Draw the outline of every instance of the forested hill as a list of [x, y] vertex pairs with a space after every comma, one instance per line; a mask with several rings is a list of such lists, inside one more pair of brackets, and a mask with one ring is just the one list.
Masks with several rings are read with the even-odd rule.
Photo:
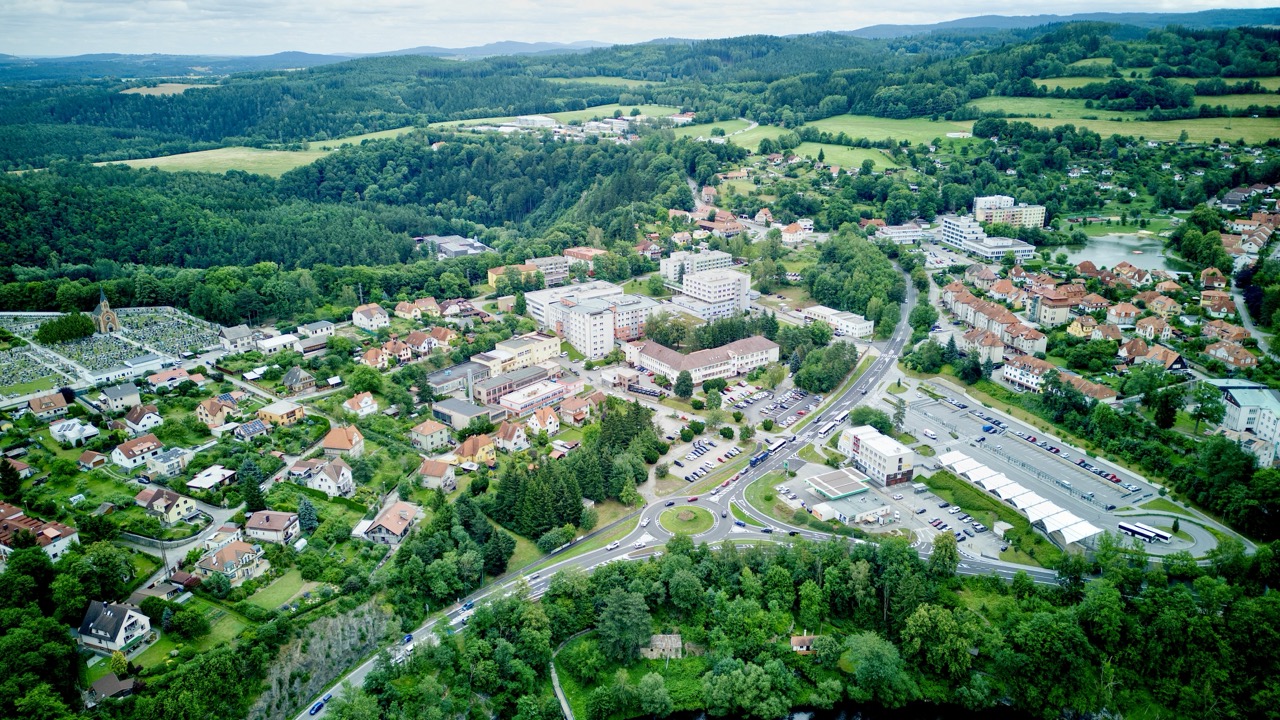
[[1039, 27], [1054, 24], [1078, 22], [1099, 22], [1128, 25], [1144, 28], [1160, 28], [1172, 25], [1201, 29], [1222, 29], [1246, 26], [1269, 26], [1280, 25], [1280, 8], [1259, 9], [1219, 9], [1182, 13], [1101, 12], [1066, 15], [1035, 15], [1015, 16], [985, 15], [923, 25], [903, 25], [881, 24], [846, 32], [852, 36], [873, 39], [902, 37], [927, 33], [953, 31], [986, 32], [1002, 30]]

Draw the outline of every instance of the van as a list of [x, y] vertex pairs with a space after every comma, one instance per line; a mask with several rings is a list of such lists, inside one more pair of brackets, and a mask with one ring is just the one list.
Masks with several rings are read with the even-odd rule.
[[932, 440], [936, 440], [937, 438], [936, 433], [930, 429], [924, 429], [923, 432], [924, 436]]

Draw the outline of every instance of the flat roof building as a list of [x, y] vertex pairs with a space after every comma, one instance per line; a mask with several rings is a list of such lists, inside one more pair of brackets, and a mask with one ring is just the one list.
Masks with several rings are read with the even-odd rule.
[[854, 468], [841, 468], [808, 478], [804, 481], [817, 493], [828, 500], [836, 500], [867, 492], [869, 488], [868, 477]]
[[716, 250], [704, 250], [697, 253], [682, 251], [673, 252], [671, 256], [660, 261], [660, 274], [667, 283], [679, 286], [684, 278], [696, 273], [710, 270], [732, 268], [732, 256], [728, 253]]
[[910, 482], [913, 475], [913, 464], [914, 452], [894, 439], [884, 435], [871, 426], [859, 426], [842, 430], [837, 447], [843, 453], [852, 458], [855, 464], [873, 484], [883, 487]]
[[597, 280], [581, 284], [550, 288], [526, 293], [525, 298], [529, 315], [543, 328], [553, 325], [548, 318], [547, 310], [549, 306], [567, 299], [572, 302], [579, 303], [589, 299], [621, 296], [625, 293], [620, 286], [609, 282]]
[[844, 311], [838, 311], [828, 307], [817, 305], [800, 310], [801, 314], [806, 319], [806, 324], [813, 321], [822, 321], [832, 328], [837, 334], [858, 338], [872, 337], [874, 330], [874, 322], [860, 315]]
[[685, 274], [682, 290], [684, 295], [701, 303], [676, 303], [689, 309], [703, 319], [707, 320], [738, 315], [750, 308], [750, 277], [746, 274], [726, 269], [717, 269]]

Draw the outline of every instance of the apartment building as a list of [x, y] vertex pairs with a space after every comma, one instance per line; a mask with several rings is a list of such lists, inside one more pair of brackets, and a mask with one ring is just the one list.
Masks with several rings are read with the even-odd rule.
[[738, 315], [750, 308], [750, 277], [742, 273], [725, 269], [703, 271], [684, 275], [683, 296], [673, 299], [674, 303], [705, 320], [710, 320]]
[[813, 321], [822, 321], [832, 328], [837, 334], [858, 338], [870, 337], [874, 331], [874, 322], [860, 315], [844, 311], [838, 311], [825, 306], [818, 305], [801, 309], [801, 314], [805, 319], [807, 324]]
[[705, 271], [728, 268], [732, 267], [732, 256], [722, 251], [712, 250], [704, 250], [696, 253], [685, 251], [674, 252], [671, 256], [660, 261], [660, 274], [667, 283], [679, 285], [682, 277]]
[[498, 399], [505, 395], [533, 384], [548, 379], [549, 374], [546, 368], [536, 365], [506, 373], [475, 383], [472, 391], [474, 399], [481, 405], [487, 405], [496, 403]]
[[910, 482], [913, 475], [913, 451], [892, 438], [885, 436], [871, 426], [859, 426], [842, 430], [837, 447], [840, 451], [853, 459], [855, 466], [865, 474], [872, 484], [883, 487]]
[[681, 371], [689, 371], [694, 383], [698, 384], [712, 378], [724, 378], [744, 374], [756, 368], [779, 360], [779, 345], [761, 336], [754, 336], [733, 342], [719, 348], [697, 351], [685, 355], [652, 341], [630, 343], [624, 346], [627, 361], [634, 366], [642, 367], [674, 380]]
[[1021, 203], [1016, 203], [1014, 197], [999, 195], [974, 198], [974, 216], [980, 222], [994, 222], [1023, 227], [1043, 227], [1046, 209], [1044, 206]]
[[535, 267], [544, 277], [545, 286], [549, 288], [564, 285], [568, 279], [570, 267], [569, 259], [563, 256], [553, 256], [549, 257], [527, 259], [525, 264]]
[[567, 300], [572, 303], [580, 303], [589, 299], [614, 297], [624, 295], [623, 290], [620, 286], [604, 281], [593, 281], [585, 283], [551, 288], [526, 293], [525, 298], [529, 315], [543, 328], [554, 326], [548, 318], [548, 310], [551, 306]]
[[1007, 361], [1002, 371], [1004, 379], [1014, 385], [1025, 388], [1034, 392], [1040, 392], [1045, 374], [1057, 368], [1050, 363], [1031, 356], [1020, 356]]
[[989, 237], [973, 217], [948, 215], [942, 218], [940, 240], [946, 244], [989, 262], [996, 262], [1002, 259], [1006, 253], [1012, 252], [1017, 261], [1027, 261], [1035, 256], [1034, 246], [1016, 239], [1001, 237]]
[[876, 229], [875, 237], [887, 239], [899, 245], [905, 245], [915, 243], [923, 237], [923, 229], [917, 223], [906, 223], [901, 225], [888, 225]]
[[487, 367], [490, 377], [537, 364], [558, 356], [560, 351], [560, 339], [554, 336], [537, 332], [533, 332], [496, 343], [494, 350], [472, 356], [471, 361]]
[[623, 294], [614, 296], [592, 298], [576, 302], [567, 298], [547, 309], [548, 326], [589, 359], [598, 359], [612, 351], [616, 341], [629, 341], [643, 337], [645, 324], [650, 316], [660, 310], [661, 305], [652, 299], [641, 296]]

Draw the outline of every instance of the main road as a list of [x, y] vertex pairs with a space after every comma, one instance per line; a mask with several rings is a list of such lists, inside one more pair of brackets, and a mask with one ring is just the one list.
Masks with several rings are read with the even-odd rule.
[[[916, 301], [917, 291], [909, 282], [901, 317], [890, 338], [877, 347], [881, 354], [855, 383], [841, 395], [829, 397], [813, 419], [799, 433], [779, 435], [789, 441], [759, 466], [745, 470], [716, 496], [673, 497], [643, 507], [631, 532], [608, 546], [557, 560], [553, 558], [533, 571], [477, 591], [413, 631], [415, 642], [426, 641], [441, 622], [456, 630], [462, 630], [472, 610], [463, 607], [526, 589], [532, 598], [543, 595], [555, 574], [570, 567], [589, 571], [601, 565], [622, 560], [642, 560], [662, 550], [657, 549], [673, 537], [661, 526], [661, 514], [684, 507], [700, 507], [712, 513], [713, 527], [692, 537], [698, 543], [732, 542], [741, 547], [767, 542], [789, 542], [797, 538], [823, 542], [835, 536], [782, 522], [751, 506], [745, 499], [745, 488], [754, 480], [781, 468], [785, 462], [795, 467], [799, 449], [810, 441], [824, 422], [875, 395], [871, 392], [892, 368], [910, 340], [912, 332], [906, 317]], [[958, 573], [967, 575], [994, 574], [1009, 580], [1019, 571], [1025, 571], [1038, 583], [1054, 583], [1057, 577], [1051, 571], [962, 554]], [[339, 695], [345, 682], [359, 688], [377, 661], [375, 656], [340, 678], [328, 691]], [[735, 506], [758, 524], [736, 525], [731, 506]], [[297, 715], [297, 720], [308, 720], [310, 704]], [[927, 557], [931, 548], [925, 545], [919, 552]], [[390, 646], [386, 652], [399, 652], [399, 646]], [[848, 542], [863, 542], [849, 537]]]

